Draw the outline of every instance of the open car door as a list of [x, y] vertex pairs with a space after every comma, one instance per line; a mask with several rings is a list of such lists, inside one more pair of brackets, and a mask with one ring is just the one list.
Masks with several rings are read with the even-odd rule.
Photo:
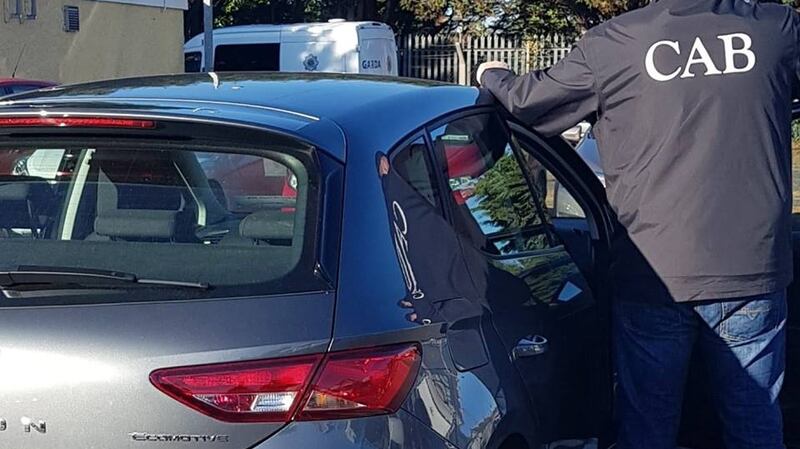
[[[800, 448], [800, 159], [796, 152], [800, 150], [800, 136], [793, 132], [793, 161], [792, 171], [793, 193], [793, 236], [794, 280], [788, 291], [787, 351], [787, 364], [784, 387], [781, 398], [781, 402], [784, 412], [785, 443], [790, 448]], [[796, 103], [793, 112], [793, 131], [800, 126], [800, 106]]]
[[[554, 384], [563, 386], [563, 391], [556, 388], [549, 392], [533, 391], [534, 401], [542, 400], [535, 395], [553, 396], [549, 398], [560, 403], [544, 413], [552, 413], [553, 420], [543, 419], [543, 426], [550, 431], [552, 440], [561, 441], [585, 438], [589, 435], [597, 436], [598, 447], [608, 447], [613, 441], [613, 376], [611, 354], [609, 294], [603, 281], [613, 224], [605, 198], [604, 188], [592, 171], [561, 137], [545, 139], [514, 121], [509, 121], [512, 143], [519, 151], [527, 179], [543, 200], [541, 207], [549, 218], [547, 224], [555, 239], [570, 259], [574, 272], [573, 277], [567, 279], [553, 302], [549, 304], [548, 319], [553, 321], [551, 328], [554, 352], [559, 351], [548, 372], [541, 373], [545, 362], [521, 362], [519, 366], [523, 376], [546, 376], [553, 373], [564, 378]], [[567, 190], [582, 210], [582, 214], [565, 219], [556, 214], [556, 188]], [[575, 395], [567, 394], [566, 389], [581, 393]]]

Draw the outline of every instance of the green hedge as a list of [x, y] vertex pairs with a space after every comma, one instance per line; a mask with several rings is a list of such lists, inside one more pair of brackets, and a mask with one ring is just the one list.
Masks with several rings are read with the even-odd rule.
[[796, 146], [800, 146], [800, 120], [798, 120], [793, 122], [792, 127], [792, 135], [793, 145]]

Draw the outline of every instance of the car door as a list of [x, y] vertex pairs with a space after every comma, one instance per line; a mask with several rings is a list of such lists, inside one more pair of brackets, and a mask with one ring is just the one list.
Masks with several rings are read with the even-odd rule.
[[[405, 320], [430, 328], [440, 329], [446, 338], [438, 341], [426, 340], [423, 344], [423, 360], [418, 383], [405, 408], [458, 447], [489, 449], [520, 447], [519, 438], [532, 444], [537, 440], [538, 427], [531, 413], [530, 401], [520, 377], [510, 362], [504, 346], [495, 330], [490, 312], [476, 292], [462, 249], [462, 239], [448, 220], [442, 196], [445, 191], [436, 174], [427, 139], [422, 132], [398, 145], [385, 157], [380, 156], [378, 166], [391, 226], [392, 238], [407, 293], [399, 304], [406, 313]], [[388, 306], [396, 310], [396, 298], [389, 296], [392, 300]], [[359, 233], [359, 242], [372, 240]], [[360, 210], [359, 219], [363, 219], [364, 211]], [[381, 289], [389, 289], [384, 281]]]
[[[604, 312], [577, 260], [592, 258], [589, 248], [573, 255], [553, 223], [546, 191], [554, 178], [548, 175], [547, 162], [540, 155], [552, 150], [545, 145], [537, 145], [520, 129], [523, 139], [513, 138], [503, 119], [494, 110], [480, 110], [456, 116], [428, 128], [435, 155], [448, 194], [443, 195], [454, 227], [467, 238], [464, 250], [474, 281], [492, 312], [493, 323], [525, 384], [537, 414], [542, 442], [576, 441], [590, 447], [598, 441], [607, 426], [610, 413], [609, 347], [604, 325]], [[580, 264], [588, 269], [592, 264], [587, 260]]]
[[781, 398], [781, 403], [784, 410], [784, 417], [785, 441], [788, 447], [800, 448], [800, 282], [800, 158], [797, 153], [800, 149], [800, 108], [796, 106], [793, 113], [792, 144], [793, 222], [793, 230], [794, 280], [788, 291], [789, 306], [787, 326], [787, 365], [784, 388]]

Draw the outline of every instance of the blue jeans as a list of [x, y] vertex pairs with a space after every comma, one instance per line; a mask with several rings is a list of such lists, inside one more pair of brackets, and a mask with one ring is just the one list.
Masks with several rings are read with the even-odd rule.
[[666, 294], [644, 300], [618, 298], [614, 305], [614, 352], [618, 375], [617, 404], [619, 427], [617, 449], [676, 449], [683, 396], [692, 350], [699, 351], [708, 368], [709, 387], [723, 427], [723, 440], [727, 449], [783, 449], [782, 416], [777, 399], [783, 382], [785, 363], [786, 294], [784, 292], [723, 302], [676, 303]]

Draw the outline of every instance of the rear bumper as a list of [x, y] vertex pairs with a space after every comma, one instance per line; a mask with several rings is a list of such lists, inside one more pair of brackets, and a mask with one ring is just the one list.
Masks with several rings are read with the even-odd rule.
[[404, 410], [391, 415], [346, 420], [307, 422], [292, 422], [253, 449], [292, 449], [299, 448], [322, 449], [454, 449], [456, 448]]

